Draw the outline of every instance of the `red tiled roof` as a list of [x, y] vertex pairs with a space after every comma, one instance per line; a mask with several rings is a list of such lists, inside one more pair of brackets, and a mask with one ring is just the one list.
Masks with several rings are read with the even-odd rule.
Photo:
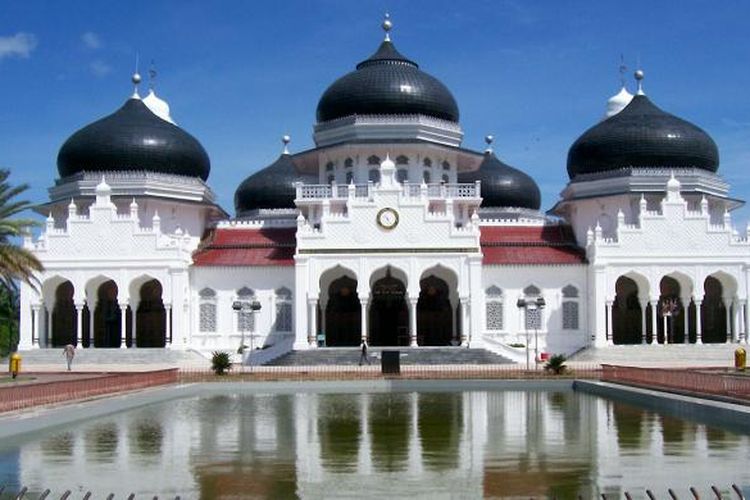
[[194, 266], [289, 266], [294, 265], [294, 257], [296, 246], [296, 228], [235, 229], [231, 228], [220, 228], [213, 231], [193, 255]]
[[480, 242], [483, 255], [483, 264], [487, 265], [518, 264], [534, 265], [557, 264], [580, 264], [585, 262], [585, 251], [577, 245], [574, 237], [569, 227], [565, 226], [482, 226], [480, 230]]

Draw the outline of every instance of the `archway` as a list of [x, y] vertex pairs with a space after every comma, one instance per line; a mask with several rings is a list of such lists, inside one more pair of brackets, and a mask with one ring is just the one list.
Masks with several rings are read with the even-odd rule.
[[420, 346], [449, 346], [452, 339], [453, 321], [453, 311], [451, 306], [448, 283], [434, 275], [430, 275], [420, 281], [420, 293], [417, 305], [417, 341]]
[[69, 344], [77, 345], [77, 315], [74, 300], [74, 285], [69, 281], [64, 281], [58, 285], [55, 291], [55, 301], [52, 313], [51, 344], [55, 348]]
[[97, 294], [97, 301], [94, 313], [94, 322], [93, 343], [95, 347], [112, 348], [120, 347], [121, 339], [121, 312], [118, 301], [118, 288], [114, 281], [110, 280], [103, 283], [98, 287]]
[[328, 290], [328, 301], [325, 312], [326, 318], [326, 327], [325, 334], [327, 346], [335, 347], [350, 346], [358, 346], [361, 340], [361, 306], [357, 292], [357, 281], [348, 276], [342, 276], [331, 283]]
[[136, 316], [136, 343], [137, 347], [165, 347], [166, 343], [166, 315], [162, 297], [162, 286], [158, 280], [153, 279], [144, 283], [140, 288], [140, 299], [137, 310]]
[[408, 326], [409, 318], [406, 300], [406, 286], [401, 280], [391, 275], [391, 269], [387, 268], [385, 277], [376, 281], [372, 286], [372, 297], [370, 306], [368, 331], [370, 344], [374, 346], [386, 346], [409, 345], [409, 337]]
[[612, 340], [614, 344], [640, 344], [643, 338], [642, 323], [642, 313], [641, 306], [639, 302], [639, 291], [637, 283], [632, 279], [626, 276], [620, 276], [616, 282], [615, 286], [616, 294], [612, 310], [613, 319], [612, 317], [613, 336]]
[[705, 343], [723, 343], [727, 342], [727, 331], [726, 308], [723, 300], [724, 288], [720, 280], [713, 276], [708, 276], [704, 282], [704, 294], [701, 307], [702, 325], [702, 341]]
[[[673, 276], [664, 276], [660, 282], [660, 293], [659, 302], [657, 308], [657, 342], [661, 343], [665, 343], [665, 338], [668, 344], [684, 342], [684, 331], [685, 309], [680, 298], [681, 290], [681, 285]], [[671, 315], [665, 315], [665, 311], [669, 303], [674, 304]], [[665, 335], [665, 327], [666, 329], [666, 338]]]

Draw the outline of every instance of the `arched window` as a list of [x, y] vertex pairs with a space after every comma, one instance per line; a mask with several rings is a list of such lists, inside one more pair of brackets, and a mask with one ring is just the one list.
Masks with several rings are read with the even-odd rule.
[[399, 155], [396, 159], [395, 163], [397, 164], [395, 165], [407, 165], [409, 164], [409, 160], [407, 156], [403, 155]]
[[493, 285], [486, 290], [486, 329], [489, 331], [502, 331], [504, 326], [503, 301], [503, 293], [501, 289]]
[[326, 165], [326, 167], [325, 168], [327, 172], [333, 171], [334, 169], [334, 163], [331, 161], [329, 161]]
[[351, 168], [353, 165], [353, 159], [351, 158], [346, 158], [344, 162], [344, 167], [347, 168]]
[[369, 157], [368, 157], [367, 161], [368, 165], [379, 165], [381, 164], [381, 160], [378, 156], [374, 155], [373, 155]]
[[[255, 332], [255, 313], [247, 308], [242, 308], [238, 313], [237, 323], [239, 332]], [[247, 287], [244, 287], [237, 291], [237, 297], [240, 302], [250, 302], [255, 300], [255, 292], [251, 289]]]
[[[537, 307], [525, 307], [525, 330], [537, 330], [541, 329], [542, 323], [541, 309]], [[523, 290], [526, 302], [537, 300], [541, 295], [541, 290], [533, 284]]]
[[333, 175], [329, 175], [327, 180], [328, 182], [328, 184], [332, 184], [335, 180], [335, 176]]
[[380, 182], [380, 170], [378, 169], [370, 169], [368, 174], [368, 178], [370, 182], [376, 183]]
[[397, 172], [397, 180], [402, 183], [408, 180], [408, 171], [405, 169], [398, 169]]
[[275, 291], [276, 307], [275, 331], [282, 332], [292, 332], [292, 293], [288, 288], [283, 287]]
[[429, 158], [424, 158], [423, 162], [423, 166], [427, 168], [433, 167], [432, 166], [432, 160]]
[[441, 179], [443, 183], [449, 183], [449, 176], [447, 174], [443, 174]]
[[426, 170], [423, 173], [423, 179], [424, 183], [428, 184], [431, 180], [431, 176], [430, 171]]
[[353, 172], [350, 171], [346, 173], [346, 184], [349, 184], [353, 182]]
[[562, 289], [563, 303], [562, 302], [563, 324], [563, 330], [579, 330], [579, 293], [577, 288], [571, 285], [568, 285]]
[[447, 161], [443, 161], [442, 164], [442, 168], [445, 170], [449, 170], [450, 168], [450, 163]]
[[199, 331], [208, 333], [217, 331], [217, 317], [216, 292], [210, 288], [204, 288], [199, 293], [200, 302], [199, 305]]

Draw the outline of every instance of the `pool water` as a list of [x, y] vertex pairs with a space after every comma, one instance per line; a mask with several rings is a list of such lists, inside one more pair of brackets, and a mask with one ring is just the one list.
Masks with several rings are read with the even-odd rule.
[[68, 488], [79, 498], [88, 490], [98, 499], [112, 492], [123, 498], [133, 491], [140, 498], [233, 498], [451, 498], [522, 497], [593, 498], [601, 493], [619, 495], [629, 490], [635, 498], [645, 498], [644, 487], [666, 498], [666, 488], [686, 491], [691, 484], [706, 492], [712, 483], [727, 491], [730, 484], [750, 485], [750, 436], [700, 423], [687, 421], [570, 390], [561, 392], [529, 391], [413, 392], [338, 394], [218, 394], [168, 401], [31, 435], [0, 442], [0, 482], [15, 492], [22, 484], [37, 494], [49, 487], [56, 499]]

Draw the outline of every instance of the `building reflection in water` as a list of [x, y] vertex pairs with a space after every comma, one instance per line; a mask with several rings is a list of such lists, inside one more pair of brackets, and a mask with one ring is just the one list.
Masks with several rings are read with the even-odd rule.
[[647, 488], [665, 490], [678, 484], [750, 484], [750, 472], [745, 470], [750, 448], [748, 436], [690, 422], [575, 392], [493, 392], [237, 395], [228, 394], [172, 401], [40, 433], [19, 445], [1, 444], [0, 455], [18, 457], [18, 467], [0, 470], [0, 477], [18, 476], [18, 483], [30, 486], [32, 493], [48, 487], [64, 489], [91, 488], [95, 498], [104, 498], [108, 493], [212, 498], [219, 497], [379, 497], [439, 494], [474, 498], [496, 496], [596, 497], [599, 493], [615, 494]]

